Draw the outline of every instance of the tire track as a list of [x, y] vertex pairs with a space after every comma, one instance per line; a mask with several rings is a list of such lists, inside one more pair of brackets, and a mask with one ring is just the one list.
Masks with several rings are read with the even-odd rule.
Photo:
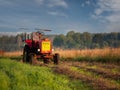
[[[86, 71], [95, 73], [97, 75], [101, 75], [102, 77], [112, 79], [118, 81], [120, 80], [120, 73], [118, 68], [120, 67], [115, 66], [114, 65], [114, 68], [112, 68], [113, 70], [115, 67], [117, 67], [118, 71], [119, 72], [112, 72], [111, 69], [111, 68], [104, 68], [103, 69], [103, 65], [99, 64], [101, 65], [98, 65], [98, 62], [96, 66], [98, 67], [94, 67], [95, 62], [93, 65], [93, 63], [91, 64], [87, 62], [86, 63], [84, 62], [85, 63], [77, 62], [66, 62], [66, 65], [78, 67], [76, 68], [80, 69], [84, 69]], [[108, 67], [106, 66], [110, 67], [113, 67], [113, 65], [112, 66], [108, 65], [105, 66]]]
[[94, 90], [116, 90], [120, 89], [118, 85], [116, 85], [113, 83], [103, 78], [95, 78], [95, 77], [84, 74], [70, 69], [70, 66], [55, 66], [57, 67], [53, 67], [53, 70], [55, 73], [67, 75], [69, 78], [83, 81], [84, 82], [93, 87]]

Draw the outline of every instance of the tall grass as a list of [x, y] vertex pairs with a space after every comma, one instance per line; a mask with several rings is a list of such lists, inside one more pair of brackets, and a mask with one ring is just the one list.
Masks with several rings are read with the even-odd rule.
[[62, 59], [67, 60], [81, 60], [86, 61], [84, 60], [91, 61], [96, 61], [111, 62], [120, 62], [120, 48], [106, 48], [102, 49], [92, 49], [78, 50], [73, 50], [75, 49], [69, 50], [60, 50], [60, 49], [55, 51], [55, 52], [59, 52], [60, 55]]
[[21, 51], [16, 51], [12, 52], [5, 52], [3, 56], [6, 57], [15, 57], [20, 56], [24, 53]]
[[[105, 48], [101, 49], [91, 49], [77, 50], [73, 49], [69, 50], [58, 49], [53, 52], [56, 53], [56, 52], [60, 54], [61, 60], [70, 60], [85, 61], [94, 61], [107, 62], [111, 62], [120, 63], [120, 48]], [[2, 56], [7, 57], [17, 57], [17, 58], [22, 55], [22, 51], [17, 51], [15, 52], [4, 52], [6, 53]]]

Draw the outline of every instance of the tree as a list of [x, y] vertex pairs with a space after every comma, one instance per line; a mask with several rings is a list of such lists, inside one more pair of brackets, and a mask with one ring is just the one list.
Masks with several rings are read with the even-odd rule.
[[85, 48], [90, 48], [91, 46], [92, 39], [92, 35], [90, 33], [86, 32], [84, 32], [82, 36], [82, 38], [83, 44]]
[[[77, 32], [77, 33], [73, 31], [71, 31], [67, 33], [65, 37], [65, 35], [59, 35], [55, 38], [54, 42], [55, 40], [54, 44], [59, 47], [66, 48], [73, 48], [77, 49], [90, 48], [96, 48], [111, 47], [120, 47], [120, 33], [114, 33], [116, 32], [112, 33], [114, 32], [110, 33], [96, 33], [92, 34], [87, 32], [81, 33]], [[57, 37], [57, 41], [56, 39]]]
[[72, 39], [75, 33], [74, 31], [69, 31], [66, 36], [67, 37], [72, 37]]
[[95, 34], [93, 37], [93, 41], [91, 42], [98, 44], [99, 44], [100, 47], [103, 47], [104, 37], [104, 35], [100, 33], [99, 34]]
[[20, 35], [17, 36], [17, 42], [18, 48], [20, 51], [22, 44], [22, 39]]
[[53, 45], [57, 47], [61, 47], [65, 46], [65, 37], [62, 33], [61, 35], [56, 36], [53, 41]]
[[74, 39], [71, 37], [67, 37], [66, 41], [67, 45], [67, 48], [74, 48], [76, 44]]

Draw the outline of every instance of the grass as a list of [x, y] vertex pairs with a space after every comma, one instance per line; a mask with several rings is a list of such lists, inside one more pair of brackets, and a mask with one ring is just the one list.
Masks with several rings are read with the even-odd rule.
[[62, 60], [68, 60], [83, 61], [98, 62], [105, 62], [116, 63], [120, 63], [120, 55], [119, 51], [120, 53], [120, 48], [105, 48], [103, 49], [92, 49], [78, 50], [58, 50], [60, 51], [56, 50], [55, 52], [59, 52], [60, 56], [61, 56]]
[[59, 52], [61, 61], [59, 65], [47, 65], [48, 67], [43, 66], [45, 65], [39, 66], [33, 66], [31, 65], [18, 62], [21, 58], [22, 52], [5, 52], [6, 54], [2, 55], [5, 57], [0, 57], [0, 89], [3, 90], [51, 90], [94, 90], [92, 89], [97, 90], [95, 89], [101, 90], [120, 89], [120, 77], [119, 79], [120, 73], [120, 65], [119, 67], [120, 61], [120, 48], [105, 48], [103, 49], [96, 49], [76, 50], [57, 50], [53, 53], [58, 52]]
[[[62, 57], [71, 57], [71, 58], [80, 56], [84, 57], [85, 56], [93, 57], [98, 56], [104, 56], [102, 57], [109, 55], [114, 56], [116, 56], [120, 55], [119, 50], [120, 52], [120, 48], [104, 48], [102, 49], [90, 49], [76, 50], [73, 49], [69, 50], [61, 50], [60, 48], [59, 52]], [[57, 49], [56, 51], [58, 51]]]
[[[82, 61], [99, 62], [105, 62], [112, 63], [116, 63], [120, 64], [120, 55], [119, 51], [120, 53], [120, 48], [104, 48], [102, 49], [91, 49], [77, 50], [73, 49], [69, 50], [56, 49], [53, 53], [57, 53], [56, 52], [60, 54], [61, 61], [62, 60]], [[18, 61], [18, 56], [21, 56], [22, 55], [22, 51], [17, 51], [15, 52], [3, 52], [5, 53], [1, 56], [6, 57], [11, 57], [13, 59], [17, 59]], [[20, 57], [19, 58], [20, 60]]]
[[66, 63], [66, 65], [59, 66], [54, 69], [54, 72], [65, 75], [69, 76], [69, 78], [76, 80], [80, 80], [84, 82], [86, 84], [92, 86], [94, 90], [119, 90], [120, 88], [119, 82], [118, 81], [119, 77], [118, 75], [117, 79], [116, 81], [113, 77], [113, 79], [110, 77], [106, 75], [104, 78], [104, 74], [98, 73], [90, 70], [90, 71], [86, 69], [87, 66], [83, 68], [77, 67], [73, 66], [75, 65], [70, 65], [70, 63]]
[[59, 75], [52, 72], [51, 68], [46, 67], [42, 66], [43, 67], [37, 66], [32, 66], [28, 64], [24, 64], [19, 62], [13, 61], [15, 60], [5, 59], [0, 59], [0, 90], [80, 90], [78, 89], [90, 90], [90, 88], [88, 87], [79, 80], [80, 81], [73, 81], [71, 80], [67, 77], [63, 75]]
[[22, 51], [16, 51], [12, 52], [4, 52], [3, 56], [8, 57], [14, 57], [12, 56], [16, 57], [21, 56], [23, 54]]

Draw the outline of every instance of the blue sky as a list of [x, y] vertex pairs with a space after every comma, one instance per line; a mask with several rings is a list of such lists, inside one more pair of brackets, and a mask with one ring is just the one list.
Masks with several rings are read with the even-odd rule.
[[19, 28], [27, 28], [27, 32], [35, 31], [35, 28], [46, 29], [51, 29], [53, 34], [65, 34], [69, 31], [73, 30], [77, 32], [88, 32], [92, 33], [107, 32], [120, 32], [120, 0], [0, 0], [0, 32], [22, 32], [26, 31]]

